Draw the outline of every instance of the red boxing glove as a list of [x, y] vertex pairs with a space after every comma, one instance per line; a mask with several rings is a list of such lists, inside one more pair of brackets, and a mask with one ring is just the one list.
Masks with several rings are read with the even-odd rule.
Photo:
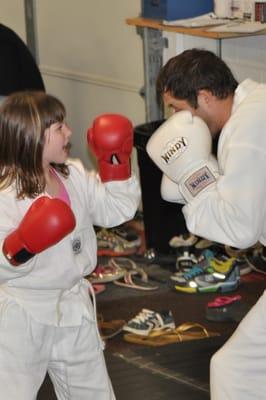
[[16, 266], [26, 262], [36, 254], [41, 252], [60, 241], [75, 228], [75, 217], [70, 207], [63, 200], [43, 196], [37, 199], [31, 206], [25, 215], [18, 228], [6, 237], [3, 246], [3, 253], [11, 264]]
[[131, 175], [131, 167], [130, 160], [133, 144], [133, 124], [125, 117], [118, 114], [104, 114], [97, 117], [93, 122], [92, 127], [88, 129], [87, 136], [88, 143], [96, 156], [98, 160], [99, 174], [103, 182], [113, 181], [114, 180], [127, 180]]

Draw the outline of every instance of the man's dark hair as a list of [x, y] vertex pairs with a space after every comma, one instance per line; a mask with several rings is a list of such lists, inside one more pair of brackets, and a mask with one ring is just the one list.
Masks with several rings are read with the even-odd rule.
[[186, 100], [192, 107], [197, 108], [197, 100], [198, 92], [203, 89], [209, 90], [211, 93], [220, 99], [224, 99], [230, 95], [233, 94], [238, 84], [231, 71], [224, 61], [213, 53], [209, 51], [195, 48], [186, 51], [170, 59], [160, 71], [157, 80], [157, 90], [158, 100], [161, 100], [162, 96], [165, 92], [169, 92], [174, 97], [178, 99]]

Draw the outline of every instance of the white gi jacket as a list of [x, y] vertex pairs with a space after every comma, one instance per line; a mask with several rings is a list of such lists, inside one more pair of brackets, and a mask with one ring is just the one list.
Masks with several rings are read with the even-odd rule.
[[231, 116], [221, 132], [219, 139], [217, 160], [218, 159], [220, 176], [216, 184], [204, 192], [199, 193], [193, 200], [183, 207], [183, 211], [189, 231], [201, 237], [239, 248], [246, 248], [254, 244], [258, 241], [265, 245], [266, 241], [266, 85], [257, 83], [251, 80], [247, 79], [238, 86], [235, 92]]
[[[94, 271], [97, 261], [97, 243], [93, 225], [111, 227], [122, 223], [133, 218], [139, 204], [140, 196], [139, 184], [134, 176], [124, 181], [114, 181], [103, 184], [95, 171], [89, 172], [85, 170], [79, 160], [69, 160], [70, 176], [65, 179], [61, 177], [69, 196], [71, 203], [71, 207], [76, 219], [76, 226], [73, 232], [67, 236], [57, 244], [38, 254], [26, 263], [16, 267], [9, 264], [2, 252], [0, 252], [0, 299], [9, 298], [18, 302], [37, 321], [45, 324], [59, 326], [76, 326], [81, 324], [81, 320], [85, 316], [90, 319], [94, 318], [88, 294], [88, 282], [82, 278]], [[0, 237], [1, 247], [6, 236], [18, 226], [34, 199], [17, 200], [14, 188], [10, 188], [0, 192]], [[36, 226], [36, 235], [41, 234]]]

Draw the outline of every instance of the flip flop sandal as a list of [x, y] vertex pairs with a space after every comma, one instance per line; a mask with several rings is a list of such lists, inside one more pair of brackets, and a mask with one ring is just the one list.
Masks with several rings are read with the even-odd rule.
[[98, 326], [102, 339], [109, 339], [114, 337], [120, 333], [121, 333], [126, 322], [125, 320], [116, 320], [104, 321], [102, 314], [98, 315], [97, 314], [97, 318]]
[[[140, 273], [139, 269], [138, 271], [128, 271], [124, 274], [123, 279], [123, 280], [119, 279], [113, 282], [115, 285], [129, 288], [134, 289], [148, 291], [157, 290], [158, 286], [149, 285], [148, 282], [148, 276], [144, 270], [143, 269]], [[140, 275], [140, 279], [138, 279], [137, 275]]]
[[131, 271], [137, 271], [141, 272], [144, 271], [143, 268], [139, 267], [132, 259], [125, 257], [119, 257], [115, 258], [112, 258], [110, 259], [108, 264], [113, 266], [119, 269], [119, 268], [124, 270]]
[[92, 284], [97, 283], [103, 283], [112, 282], [123, 277], [126, 272], [127, 271], [117, 266], [109, 263], [105, 265], [98, 265], [95, 269], [88, 277], [89, 280]]
[[159, 331], [151, 331], [148, 336], [144, 336], [133, 334], [125, 334], [123, 337], [124, 340], [128, 342], [138, 344], [151, 346], [155, 347], [170, 344], [177, 343], [194, 340], [205, 339], [216, 336], [220, 336], [220, 333], [208, 331], [202, 324], [186, 322], [174, 329], [167, 329]]
[[241, 301], [241, 295], [237, 295], [235, 296], [223, 296], [215, 298], [213, 301], [208, 303], [206, 309], [205, 316], [207, 320], [217, 322], [240, 322], [250, 309], [252, 307], [245, 303]]
[[[139, 278], [136, 276], [140, 276], [140, 279], [143, 283], [148, 283], [148, 275], [144, 269], [136, 264], [134, 261], [129, 258], [124, 257], [120, 257], [118, 258], [111, 258], [109, 262], [109, 264], [114, 266], [115, 267], [125, 270], [131, 275], [135, 275], [135, 279], [138, 280]], [[127, 280], [131, 285], [132, 278], [133, 277], [129, 276], [124, 279], [125, 281]]]
[[237, 301], [239, 301], [243, 298], [239, 295], [234, 295], [236, 296], [221, 296], [217, 297], [212, 301], [208, 302], [207, 307], [211, 308], [222, 307], [233, 303]]

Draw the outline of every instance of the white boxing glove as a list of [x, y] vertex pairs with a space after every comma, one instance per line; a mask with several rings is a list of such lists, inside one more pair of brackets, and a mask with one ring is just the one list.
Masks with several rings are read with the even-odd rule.
[[171, 180], [171, 179], [166, 176], [168, 175], [163, 174], [161, 182], [161, 196], [163, 200], [170, 202], [176, 203], [185, 204], [186, 202], [179, 189], [179, 185]]
[[211, 159], [212, 138], [206, 123], [200, 118], [192, 115], [189, 111], [180, 111], [173, 115], [156, 130], [147, 143], [146, 150], [150, 157], [168, 178], [177, 183], [181, 194], [187, 202], [193, 199], [200, 193], [215, 185], [218, 177], [217, 166], [215, 168]]

